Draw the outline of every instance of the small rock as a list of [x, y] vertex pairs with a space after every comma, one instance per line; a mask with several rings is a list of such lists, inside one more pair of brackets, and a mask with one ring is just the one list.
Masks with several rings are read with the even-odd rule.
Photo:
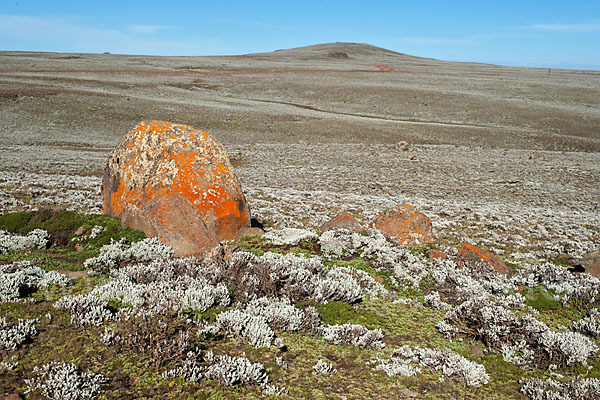
[[476, 270], [491, 271], [495, 270], [497, 272], [504, 274], [509, 274], [511, 271], [500, 259], [490, 252], [473, 245], [466, 243], [462, 245], [462, 246], [458, 254], [457, 263], [460, 267], [468, 267]]
[[347, 229], [353, 231], [358, 231], [362, 230], [362, 226], [355, 217], [351, 214], [347, 212], [342, 212], [320, 226], [320, 232], [323, 233], [331, 230], [340, 228]]
[[58, 270], [56, 271], [66, 276], [67, 278], [72, 279], [78, 279], [83, 278], [88, 276], [90, 272], [90, 270], [79, 271], [63, 270]]
[[399, 141], [394, 146], [396, 150], [403, 151], [407, 151], [409, 150], [409, 146], [408, 142], [404, 141]]
[[534, 154], [529, 156], [529, 159], [532, 160], [545, 160], [545, 156], [543, 154], [535, 153]]
[[480, 346], [474, 343], [471, 343], [469, 346], [471, 353], [472, 356], [475, 357], [484, 357], [484, 353]]
[[429, 251], [428, 257], [433, 260], [434, 259], [446, 259], [448, 258], [446, 254], [438, 250], [434, 249], [433, 249]]
[[407, 204], [398, 204], [395, 209], [386, 212], [378, 216], [373, 224], [373, 227], [380, 230], [389, 238], [399, 244], [405, 246], [418, 246], [433, 242], [434, 238], [431, 221], [414, 207]]
[[413, 153], [408, 153], [407, 156], [409, 160], [416, 160], [416, 155]]
[[406, 398], [415, 398], [419, 396], [419, 393], [415, 391], [408, 388], [403, 388], [399, 390], [400, 394]]
[[74, 233], [74, 235], [79, 236], [85, 233], [86, 230], [84, 226], [80, 226]]

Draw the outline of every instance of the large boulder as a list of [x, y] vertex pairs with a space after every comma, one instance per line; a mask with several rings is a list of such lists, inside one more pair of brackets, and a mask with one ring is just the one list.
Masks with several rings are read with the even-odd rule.
[[224, 148], [211, 135], [188, 126], [161, 121], [144, 121], [122, 138], [109, 159], [102, 182], [104, 213], [121, 218], [124, 226], [142, 230], [150, 237], [158, 237], [161, 242], [172, 246], [177, 256], [205, 253], [222, 242], [235, 239], [240, 229], [250, 227], [250, 213], [241, 186]]
[[388, 238], [401, 245], [406, 246], [420, 246], [434, 241], [434, 238], [431, 221], [414, 207], [407, 204], [399, 204], [393, 209], [379, 215], [373, 223], [373, 227], [383, 232]]

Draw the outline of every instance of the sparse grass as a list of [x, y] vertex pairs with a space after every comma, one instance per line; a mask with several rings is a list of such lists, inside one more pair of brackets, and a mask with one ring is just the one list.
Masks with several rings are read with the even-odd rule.
[[[101, 247], [110, 243], [111, 239], [117, 241], [124, 237], [129, 243], [140, 241], [146, 237], [142, 231], [121, 227], [120, 219], [103, 215], [85, 214], [68, 211], [59, 211], [47, 209], [36, 212], [19, 212], [0, 215], [0, 229], [19, 234], [25, 234], [35, 229], [47, 230], [50, 235], [49, 249], [24, 252], [13, 251], [6, 255], [0, 255], [0, 261], [26, 261], [38, 260], [41, 267], [47, 270], [63, 269], [68, 270], [82, 270], [82, 262], [88, 258], [98, 256]], [[87, 237], [95, 226], [103, 226], [103, 231], [94, 238]], [[83, 228], [84, 233], [80, 235], [74, 235], [79, 228]]]
[[523, 288], [522, 294], [526, 297], [525, 303], [536, 309], [541, 312], [552, 310], [562, 310], [562, 303], [554, 299], [554, 294], [547, 290], [541, 285], [534, 288]]
[[413, 246], [407, 247], [407, 250], [414, 255], [420, 256], [424, 256], [428, 255], [431, 250], [437, 250], [437, 245], [434, 243], [430, 243], [422, 246]]

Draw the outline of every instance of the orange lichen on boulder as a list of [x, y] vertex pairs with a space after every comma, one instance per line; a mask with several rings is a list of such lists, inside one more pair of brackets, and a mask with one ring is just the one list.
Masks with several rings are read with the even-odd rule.
[[434, 259], [441, 259], [439, 260], [447, 259], [447, 255], [444, 253], [436, 249], [431, 249], [428, 254], [428, 257], [433, 260]]
[[351, 214], [347, 212], [342, 212], [328, 221], [321, 225], [320, 229], [321, 233], [323, 233], [330, 230], [342, 228], [354, 231], [358, 231], [362, 230], [362, 226], [355, 217]]
[[425, 215], [421, 213], [413, 206], [406, 204], [400, 204], [394, 209], [386, 212], [378, 216], [373, 224], [373, 227], [383, 232], [387, 237], [401, 245], [408, 246], [418, 246], [433, 242], [434, 238], [431, 222]]
[[490, 252], [473, 245], [466, 243], [462, 245], [457, 258], [457, 264], [462, 267], [468, 267], [479, 270], [495, 270], [500, 273], [509, 274], [510, 270], [500, 259]]
[[109, 159], [105, 172], [102, 185], [105, 214], [121, 217], [124, 225], [142, 230], [149, 236], [157, 236], [161, 241], [174, 247], [176, 255], [187, 255], [206, 252], [222, 241], [227, 241], [235, 238], [239, 229], [250, 226], [250, 213], [238, 179], [223, 147], [211, 135], [184, 125], [160, 121], [143, 122], [122, 138]]

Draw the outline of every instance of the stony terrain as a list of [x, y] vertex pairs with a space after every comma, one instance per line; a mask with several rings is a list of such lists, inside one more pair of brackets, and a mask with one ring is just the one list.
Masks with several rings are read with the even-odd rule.
[[[384, 210], [406, 201], [430, 217], [437, 238], [433, 246], [453, 257], [464, 242], [486, 247], [516, 269], [527, 271], [537, 265], [570, 263], [600, 247], [600, 76], [599, 72], [513, 68], [422, 59], [360, 44], [331, 44], [260, 54], [230, 57], [156, 57], [0, 52], [0, 210], [4, 213], [58, 206], [82, 213], [101, 213], [100, 179], [110, 153], [122, 135], [143, 120], [159, 119], [187, 124], [213, 134], [227, 149], [241, 181], [253, 215], [268, 229], [292, 228], [315, 229], [339, 211], [350, 211], [366, 224]], [[443, 303], [459, 306], [454, 287], [440, 280], [409, 289], [401, 283], [406, 274], [391, 265], [373, 265], [378, 259], [355, 254], [337, 262], [379, 277], [392, 296], [377, 300], [375, 295], [363, 292], [360, 300], [340, 298], [324, 306], [315, 298], [294, 301], [299, 310], [315, 305], [324, 324], [360, 323], [370, 330], [382, 329], [386, 350], [366, 349], [323, 341], [334, 333], [285, 332], [270, 324], [289, 351], [262, 349], [218, 335], [202, 344], [219, 356], [245, 353], [252, 362], [262, 362], [271, 376], [269, 383], [259, 377], [230, 391], [216, 368], [226, 360], [198, 355], [205, 378], [198, 384], [164, 373], [178, 367], [173, 359], [155, 363], [143, 346], [107, 364], [113, 350], [101, 341], [105, 326], [79, 327], [52, 305], [63, 295], [84, 294], [111, 279], [107, 274], [79, 279], [74, 286], [39, 288], [34, 302], [1, 303], [0, 314], [13, 327], [18, 318], [37, 319], [38, 332], [17, 350], [18, 372], [2, 372], [9, 383], [0, 390], [24, 392], [23, 376], [34, 380], [33, 368], [58, 360], [107, 376], [115, 389], [121, 387], [131, 397], [119, 397], [115, 391], [99, 395], [106, 398], [173, 397], [194, 393], [201, 398], [261, 396], [270, 383], [287, 388], [290, 398], [370, 398], [369, 390], [396, 398], [525, 398], [522, 378], [552, 378], [571, 382], [576, 376], [599, 377], [600, 359], [593, 351], [583, 367], [580, 359], [549, 369], [545, 358], [533, 357], [539, 365], [515, 366], [515, 351], [524, 357], [526, 347], [510, 352], [485, 335], [472, 335], [468, 328], [452, 339], [434, 325], [442, 321], [459, 325], [466, 321], [445, 314], [446, 306], [425, 297], [439, 291]], [[533, 306], [547, 325], [566, 329], [598, 304], [575, 297], [574, 303], [535, 303], [547, 291], [559, 295], [549, 282], [527, 281], [524, 273], [509, 284], [525, 288], [524, 303], [509, 304], [517, 314], [529, 312], [524, 305]], [[42, 269], [84, 269], [83, 260], [99, 256], [106, 237], [83, 253], [75, 251], [75, 243], [57, 245], [57, 250], [21, 249], [3, 256], [4, 262], [37, 259]], [[454, 377], [442, 383], [435, 363], [423, 361], [442, 356], [410, 353], [400, 347], [428, 345], [448, 349], [486, 367], [489, 383]], [[278, 247], [254, 238], [239, 247], [260, 255], [266, 250], [323, 257], [322, 244], [316, 237], [299, 246]], [[199, 311], [192, 316], [213, 323], [218, 312], [249, 309], [229, 304]], [[428, 249], [410, 249], [421, 258], [412, 264], [433, 271], [444, 269], [421, 256]], [[411, 377], [387, 377], [386, 369], [409, 371], [417, 367], [426, 371]], [[235, 277], [217, 277], [204, 285], [226, 284], [234, 294]], [[55, 351], [39, 359], [34, 350], [45, 340]], [[160, 317], [177, 332], [182, 322], [171, 314]], [[491, 295], [505, 295], [515, 288], [504, 281]], [[82, 216], [78, 223], [90, 229], [108, 222], [88, 221]], [[126, 321], [106, 322], [118, 331], [127, 331]], [[486, 353], [480, 358], [468, 348], [471, 340]], [[94, 347], [78, 357], [82, 340]], [[10, 364], [13, 353], [4, 349], [2, 362]], [[52, 330], [61, 327], [74, 336], [63, 337]], [[223, 320], [220, 332], [236, 331]], [[69, 227], [69, 238], [75, 237], [76, 226]], [[125, 259], [116, 264], [124, 266], [136, 260]], [[90, 386], [102, 380], [89, 376]], [[408, 150], [396, 144], [407, 140]], [[99, 359], [90, 356], [101, 348]], [[547, 266], [537, 274], [550, 274]], [[72, 346], [65, 355], [58, 350]]]

